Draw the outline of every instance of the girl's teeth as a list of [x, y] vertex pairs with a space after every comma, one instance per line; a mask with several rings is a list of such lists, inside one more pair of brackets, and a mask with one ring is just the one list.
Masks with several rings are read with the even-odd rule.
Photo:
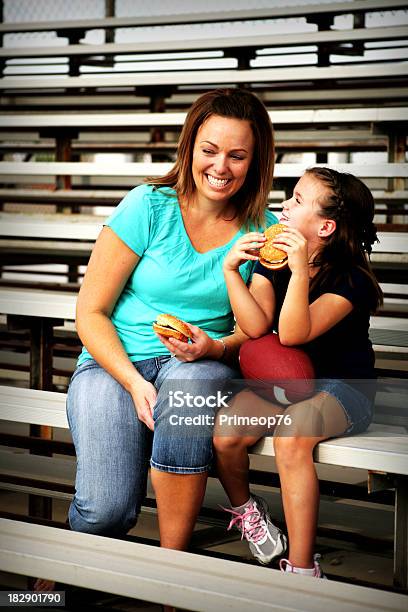
[[222, 187], [226, 185], [228, 181], [228, 179], [216, 179], [216, 178], [209, 175], [207, 175], [207, 176], [209, 183], [217, 187]]

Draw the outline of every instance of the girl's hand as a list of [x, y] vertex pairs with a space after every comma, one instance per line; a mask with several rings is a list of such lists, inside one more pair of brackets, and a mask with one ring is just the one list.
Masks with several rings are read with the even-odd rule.
[[138, 379], [129, 391], [132, 397], [138, 417], [141, 422], [145, 423], [148, 428], [153, 431], [154, 427], [153, 415], [153, 411], [157, 398], [157, 391], [153, 384], [143, 379], [142, 380]]
[[213, 356], [215, 341], [208, 336], [208, 334], [198, 327], [190, 324], [186, 322], [192, 333], [192, 342], [190, 343], [180, 341], [174, 338], [169, 338], [156, 333], [159, 339], [178, 360], [185, 362], [191, 362], [207, 356], [213, 358]]
[[303, 235], [297, 230], [293, 228], [288, 227], [273, 240], [273, 244], [278, 248], [286, 252], [288, 256], [288, 264], [292, 274], [297, 273], [304, 274], [305, 272], [308, 276], [309, 265], [308, 267], [308, 246], [307, 241]]
[[235, 242], [235, 243], [225, 257], [223, 264], [223, 271], [235, 271], [244, 263], [249, 260], [259, 260], [259, 249], [264, 245], [266, 238], [263, 233], [255, 232], [251, 232], [246, 234]]

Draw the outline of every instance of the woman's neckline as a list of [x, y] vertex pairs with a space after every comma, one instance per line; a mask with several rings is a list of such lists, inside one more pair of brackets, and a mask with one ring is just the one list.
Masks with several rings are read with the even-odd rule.
[[184, 222], [181, 206], [179, 201], [177, 201], [177, 206], [179, 218], [185, 238], [192, 251], [198, 255], [206, 255], [210, 253], [214, 253], [221, 250], [225, 250], [230, 247], [237, 237], [243, 230], [243, 225], [238, 229], [228, 242], [224, 244], [205, 251], [199, 251], [195, 248], [187, 231]]

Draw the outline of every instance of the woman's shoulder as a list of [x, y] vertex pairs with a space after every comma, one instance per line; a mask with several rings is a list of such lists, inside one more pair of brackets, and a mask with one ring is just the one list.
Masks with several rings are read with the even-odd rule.
[[129, 191], [117, 207], [114, 214], [120, 213], [126, 209], [128, 215], [135, 216], [156, 216], [161, 211], [169, 208], [169, 204], [174, 204], [178, 202], [177, 195], [174, 189], [166, 187], [159, 187], [149, 184], [142, 184]]
[[265, 214], [265, 229], [271, 225], [277, 224], [279, 221], [278, 217], [269, 209], [266, 209]]
[[177, 195], [176, 191], [172, 188], [163, 186], [157, 186], [150, 184], [145, 183], [137, 186], [127, 193], [126, 198], [136, 201], [137, 200], [142, 200], [156, 202], [166, 202], [170, 199], [177, 200]]
[[250, 231], [264, 231], [266, 228], [279, 222], [278, 218], [277, 217], [272, 211], [267, 208], [265, 211], [264, 218], [264, 223], [259, 227], [252, 221], [250, 224]]

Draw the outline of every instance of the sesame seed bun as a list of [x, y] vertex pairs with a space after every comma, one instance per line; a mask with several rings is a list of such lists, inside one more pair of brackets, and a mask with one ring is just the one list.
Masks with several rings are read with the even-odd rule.
[[259, 252], [259, 262], [265, 267], [272, 270], [280, 270], [285, 268], [288, 263], [288, 258], [287, 253], [280, 249], [276, 248], [273, 244], [273, 240], [286, 229], [286, 226], [282, 224], [275, 224], [265, 229], [266, 242]]
[[156, 322], [153, 323], [153, 330], [158, 333], [166, 337], [172, 337], [184, 342], [188, 342], [188, 338], [192, 338], [192, 333], [189, 327], [184, 322], [170, 314], [161, 314], [156, 317]]

